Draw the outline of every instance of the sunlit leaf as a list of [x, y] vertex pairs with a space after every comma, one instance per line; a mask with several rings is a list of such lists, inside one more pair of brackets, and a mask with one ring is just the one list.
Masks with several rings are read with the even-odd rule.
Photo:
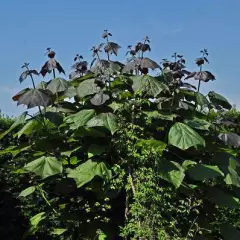
[[233, 185], [237, 187], [240, 187], [240, 177], [238, 173], [233, 168], [229, 167], [228, 168], [228, 172], [224, 180], [227, 185]]
[[19, 126], [25, 123], [26, 121], [26, 117], [28, 112], [23, 112], [15, 121], [11, 126], [9, 129], [4, 132], [0, 134], [0, 139], [1, 139], [13, 130]]
[[95, 83], [95, 79], [89, 79], [87, 80], [86, 80], [80, 83], [76, 91], [77, 91], [77, 93], [78, 97], [82, 98], [87, 96], [90, 95], [97, 93], [100, 91], [100, 87]]
[[161, 141], [153, 139], [146, 140], [144, 139], [140, 139], [142, 140], [138, 140], [135, 145], [136, 148], [142, 148], [143, 151], [154, 152], [159, 153], [157, 154], [162, 155], [162, 153], [165, 149], [167, 145], [167, 144]]
[[113, 134], [117, 131], [119, 127], [117, 121], [117, 116], [111, 113], [102, 113], [92, 118], [87, 124], [88, 127], [104, 127], [106, 128]]
[[178, 122], [171, 127], [171, 128], [168, 135], [168, 140], [169, 144], [179, 148], [183, 150], [185, 150], [191, 147], [204, 146], [205, 146], [205, 140], [196, 132], [191, 128], [185, 124]]
[[52, 80], [48, 83], [47, 88], [49, 90], [54, 94], [59, 93], [57, 92], [62, 92], [66, 90], [71, 86], [70, 82], [69, 82], [62, 78], [56, 78]]
[[179, 188], [185, 176], [184, 169], [176, 162], [161, 159], [158, 164], [158, 171], [159, 177], [171, 183], [177, 188]]
[[78, 188], [81, 187], [92, 180], [93, 180], [94, 177], [98, 176], [102, 178], [103, 180], [108, 181], [110, 180], [112, 176], [111, 172], [103, 162], [95, 162], [91, 160], [88, 160], [88, 161], [82, 164], [75, 169], [69, 171], [68, 176], [69, 178], [73, 178], [76, 182]]
[[29, 187], [23, 190], [19, 195], [19, 197], [25, 197], [31, 195], [34, 191], [35, 193], [36, 187], [34, 186], [30, 186], [32, 187]]
[[15, 146], [9, 146], [9, 147], [4, 149], [0, 151], [0, 156], [7, 154], [11, 154], [14, 158], [15, 157], [19, 154], [28, 150], [31, 148], [31, 145], [29, 145], [23, 144], [25, 145]]
[[15, 134], [19, 139], [22, 135], [30, 135], [38, 131], [43, 128], [43, 123], [38, 121], [39, 120], [34, 119], [29, 121]]
[[156, 97], [163, 91], [167, 91], [168, 89], [168, 87], [164, 84], [159, 81], [155, 78], [148, 75], [143, 75], [145, 76], [132, 76], [131, 79], [133, 82], [132, 89], [133, 87], [134, 92], [140, 92], [147, 93], [148, 96]]
[[95, 110], [91, 109], [84, 109], [86, 110], [82, 110], [75, 114], [69, 116], [64, 119], [64, 120], [66, 123], [70, 123], [70, 128], [72, 129], [76, 129], [82, 126], [86, 126], [88, 121], [93, 118], [95, 114]]
[[209, 102], [206, 97], [202, 94], [198, 92], [194, 94], [196, 94], [196, 100], [197, 104], [201, 106], [202, 108], [202, 106], [206, 106], [210, 103]]
[[219, 94], [214, 92], [215, 91], [210, 91], [208, 94], [208, 96], [211, 102], [212, 103], [216, 106], [220, 106], [219, 105], [224, 108], [229, 109], [233, 108], [232, 107], [231, 105], [227, 100], [227, 99], [223, 97], [223, 96]]
[[39, 176], [43, 179], [57, 174], [62, 173], [63, 168], [62, 167], [62, 163], [58, 161], [55, 157], [45, 157], [43, 156], [27, 164], [24, 168], [26, 170], [34, 173], [38, 176]]
[[67, 229], [61, 228], [54, 228], [51, 232], [52, 235], [58, 235], [56, 236], [62, 235], [65, 231], [66, 233]]

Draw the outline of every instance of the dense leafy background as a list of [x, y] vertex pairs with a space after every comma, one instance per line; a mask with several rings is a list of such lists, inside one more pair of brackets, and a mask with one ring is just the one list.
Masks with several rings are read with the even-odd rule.
[[[145, 56], [151, 50], [149, 37], [133, 46], [129, 46], [127, 54], [129, 57], [126, 64], [113, 60], [112, 55], [116, 56], [121, 48], [118, 44], [110, 41], [111, 33], [105, 30], [102, 36], [105, 42], [92, 48], [93, 60], [90, 64], [77, 54], [68, 80], [63, 78], [65, 71], [59, 62], [55, 59], [56, 53], [48, 47], [47, 51], [48, 59], [39, 72], [30, 68], [28, 62], [23, 65], [24, 71], [20, 77], [19, 82], [31, 80], [32, 85], [13, 96], [13, 100], [30, 108], [36, 108], [36, 114], [32, 115], [26, 111], [16, 119], [1, 118], [1, 164], [2, 194], [8, 193], [13, 202], [3, 198], [3, 204], [13, 207], [11, 213], [16, 214], [16, 222], [20, 221], [17, 216], [22, 219], [19, 227], [11, 223], [5, 230], [5, 239], [46, 239], [100, 239], [186, 239], [239, 239], [240, 232], [239, 191], [240, 184], [239, 165], [240, 129], [239, 125], [240, 115], [223, 96], [213, 91], [205, 95], [200, 92], [202, 84], [215, 80], [214, 75], [205, 68], [209, 62], [207, 49], [202, 50], [195, 63], [199, 66], [199, 72], [192, 72], [186, 69], [186, 60], [175, 52], [170, 60], [164, 59], [160, 64]], [[34, 75], [43, 75], [50, 74], [54, 77], [51, 81], [35, 84]], [[15, 234], [12, 238], [7, 234]]]

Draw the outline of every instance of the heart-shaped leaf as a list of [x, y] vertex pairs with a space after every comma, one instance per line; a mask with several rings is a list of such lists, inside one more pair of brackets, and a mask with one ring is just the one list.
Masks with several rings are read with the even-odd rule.
[[218, 106], [220, 106], [226, 109], [230, 109], [232, 108], [231, 104], [227, 101], [227, 99], [223, 97], [223, 96], [219, 94], [214, 92], [215, 91], [210, 91], [208, 94], [208, 96], [213, 105]]
[[169, 144], [174, 146], [183, 150], [185, 150], [191, 147], [204, 146], [205, 146], [205, 140], [196, 132], [191, 128], [185, 124], [178, 122], [171, 127], [171, 128], [169, 132], [168, 139]]
[[59, 93], [57, 92], [62, 92], [66, 90], [71, 86], [70, 82], [69, 82], [62, 78], [56, 78], [52, 80], [48, 83], [47, 88], [49, 90], [54, 94]]
[[176, 187], [174, 188], [179, 188], [185, 176], [184, 170], [177, 162], [164, 160], [165, 159], [161, 159], [158, 165], [158, 173], [161, 178], [171, 183]]
[[133, 82], [132, 89], [133, 87], [134, 92], [140, 92], [145, 93], [150, 97], [156, 97], [163, 91], [167, 91], [168, 89], [168, 87], [163, 83], [159, 81], [155, 78], [148, 75], [143, 75], [145, 76], [135, 76], [131, 77], [131, 79]]
[[112, 178], [112, 176], [111, 172], [107, 167], [104, 162], [95, 162], [91, 160], [88, 160], [88, 161], [82, 164], [75, 169], [69, 171], [68, 176], [69, 178], [73, 178], [76, 182], [78, 188], [81, 187], [92, 180], [94, 177], [98, 176], [102, 178], [103, 180], [108, 181]]
[[90, 79], [86, 80], [80, 83], [77, 89], [77, 96], [81, 98], [85, 97], [89, 95], [92, 95], [99, 92], [101, 90], [99, 86], [95, 83], [95, 79]]
[[86, 110], [82, 110], [77, 113], [67, 117], [64, 120], [65, 122], [70, 124], [70, 128], [73, 129], [77, 129], [82, 126], [86, 126], [87, 122], [94, 117], [95, 113], [95, 110], [91, 109], [84, 109]]
[[20, 97], [18, 100], [18, 105], [23, 104], [23, 105], [27, 105], [28, 108], [32, 108], [37, 106], [41, 106], [46, 107], [52, 104], [53, 102], [53, 97], [51, 93], [49, 91], [41, 89], [30, 89], [22, 95]]
[[104, 127], [106, 128], [113, 134], [117, 131], [119, 127], [117, 121], [117, 116], [112, 113], [101, 113], [90, 120], [87, 124], [88, 127]]
[[62, 163], [58, 161], [55, 157], [45, 157], [43, 156], [27, 164], [24, 168], [24, 170], [35, 173], [36, 175], [41, 177], [43, 179], [57, 174], [62, 173], [63, 168], [62, 167]]

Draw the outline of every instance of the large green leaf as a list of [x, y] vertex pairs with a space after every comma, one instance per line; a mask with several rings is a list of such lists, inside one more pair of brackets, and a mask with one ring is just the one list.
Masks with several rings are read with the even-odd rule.
[[9, 129], [4, 132], [0, 134], [0, 139], [1, 139], [6, 135], [16, 128], [17, 127], [25, 123], [26, 121], [26, 117], [28, 112], [23, 112], [15, 121], [11, 126]]
[[167, 144], [161, 141], [153, 139], [146, 140], [144, 139], [140, 139], [142, 140], [138, 140], [135, 145], [136, 148], [140, 148], [144, 151], [150, 152], [154, 152], [153, 151], [158, 153], [158, 154], [162, 155], [162, 153], [165, 149], [167, 145]]
[[14, 158], [15, 157], [20, 153], [28, 150], [31, 148], [31, 145], [25, 144], [17, 146], [11, 146], [7, 148], [0, 151], [0, 156], [3, 155], [7, 154], [11, 154]]
[[78, 87], [80, 83], [86, 80], [89, 80], [94, 78], [95, 76], [96, 75], [92, 73], [88, 73], [90, 74], [87, 74], [83, 76], [78, 78], [74, 78], [74, 79], [70, 81], [73, 86]]
[[82, 110], [75, 114], [69, 116], [64, 119], [65, 122], [70, 124], [70, 128], [73, 129], [77, 129], [82, 126], [85, 126], [89, 120], [93, 118], [95, 114], [95, 110], [91, 109], [84, 109], [86, 110]]
[[221, 207], [235, 208], [239, 208], [240, 204], [239, 203], [239, 199], [233, 196], [227, 192], [215, 187], [211, 188], [210, 188], [207, 193], [207, 197], [211, 200], [210, 201], [216, 204]]
[[32, 134], [38, 131], [43, 128], [43, 123], [42, 123], [37, 120], [34, 119], [29, 121], [13, 136], [17, 136], [19, 138], [23, 135], [27, 135], [27, 136]]
[[97, 93], [101, 90], [99, 86], [95, 83], [95, 79], [89, 79], [87, 80], [86, 80], [80, 83], [77, 89], [77, 96], [81, 98]]
[[183, 150], [185, 150], [191, 147], [196, 147], [200, 145], [203, 146], [205, 146], [205, 140], [196, 132], [191, 128], [185, 124], [178, 122], [171, 127], [171, 128], [169, 132], [168, 139], [169, 144], [179, 148]]
[[97, 176], [101, 177], [104, 181], [109, 181], [112, 177], [112, 175], [111, 170], [108, 169], [104, 162], [95, 162], [91, 160], [89, 160], [79, 166], [75, 169], [69, 171], [68, 176], [69, 178], [73, 178], [76, 182], [78, 188], [81, 187], [92, 180], [93, 178]]
[[224, 239], [225, 240], [239, 240], [240, 238], [240, 231], [238, 231], [235, 227], [228, 223], [227, 223], [220, 225], [220, 231]]
[[237, 172], [237, 170], [236, 172], [233, 168], [229, 167], [228, 168], [228, 172], [226, 176], [224, 182], [225, 180], [226, 184], [231, 185], [233, 185], [237, 187], [240, 187], [240, 177]]
[[32, 194], [36, 189], [36, 187], [34, 186], [29, 187], [27, 188], [22, 191], [21, 192], [19, 195], [19, 197], [25, 197]]
[[89, 120], [89, 122], [87, 124], [88, 127], [104, 127], [106, 128], [113, 134], [117, 131], [119, 126], [118, 127], [117, 119], [116, 115], [115, 115], [112, 113], [102, 113]]
[[223, 95], [218, 94], [213, 91], [210, 91], [208, 94], [208, 96], [213, 105], [218, 106], [220, 106], [227, 109], [231, 109], [232, 108], [231, 104], [227, 101], [227, 99], [222, 96]]
[[42, 213], [39, 213], [33, 216], [30, 220], [31, 226], [36, 227], [37, 227], [40, 222], [46, 218], [46, 216], [45, 212], [40, 212]]
[[53, 79], [48, 83], [47, 88], [49, 90], [54, 94], [59, 93], [57, 92], [62, 92], [68, 89], [71, 85], [71, 83], [62, 78], [56, 78], [54, 79]]
[[188, 170], [188, 174], [193, 180], [202, 181], [206, 179], [209, 179], [217, 177], [224, 176], [223, 172], [216, 166], [200, 164], [196, 164], [189, 168]]
[[132, 89], [133, 87], [134, 92], [145, 92], [150, 97], [156, 97], [163, 91], [169, 90], [168, 89], [168, 88], [165, 84], [161, 82], [157, 79], [148, 75], [143, 75], [145, 76], [132, 76], [131, 79], [133, 82]]
[[165, 159], [161, 159], [158, 165], [158, 173], [160, 177], [166, 181], [170, 182], [172, 184], [177, 188], [180, 187], [181, 184], [185, 176], [184, 170], [177, 162], [164, 160]]
[[194, 120], [184, 120], [184, 124], [185, 123], [192, 128], [200, 130], [204, 130], [208, 131], [211, 124], [212, 123], [210, 123], [207, 121], [202, 119], [196, 118], [192, 119]]
[[62, 163], [58, 161], [55, 157], [45, 157], [43, 156], [27, 164], [24, 168], [27, 171], [32, 172], [39, 176], [43, 179], [48, 178], [46, 177], [52, 176], [57, 174], [62, 173], [63, 168], [62, 167]]
[[202, 94], [198, 92], [194, 93], [196, 94], [196, 100], [197, 104], [201, 106], [202, 108], [202, 106], [206, 106], [210, 103], [209, 102], [206, 97]]

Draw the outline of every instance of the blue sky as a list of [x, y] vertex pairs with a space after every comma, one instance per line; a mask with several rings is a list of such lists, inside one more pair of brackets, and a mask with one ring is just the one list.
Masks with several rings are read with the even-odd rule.
[[[240, 107], [240, 96], [239, 92], [240, 84], [240, 69], [239, 65], [240, 49], [240, 13], [240, 0], [203, 0], [199, 1], [189, 0], [180, 1], [176, 0], [169, 1], [155, 0], [142, 1], [126, 0], [119, 1], [111, 0], [93, 0], [89, 1], [71, 0], [43, 0], [39, 1], [27, 0], [2, 0], [0, 4], [0, 27], [1, 31], [0, 42], [0, 110], [9, 115], [17, 115], [22, 112], [23, 107], [17, 107], [11, 98], [16, 92], [29, 85], [30, 81], [19, 84], [18, 78], [22, 71], [21, 67], [24, 62], [30, 62], [32, 68], [39, 70], [46, 59], [44, 55], [46, 47], [52, 47], [57, 53], [57, 58], [62, 64], [68, 73], [75, 53], [81, 53], [85, 59], [90, 60], [91, 56], [90, 50], [92, 46], [101, 42], [101, 34], [104, 29], [108, 29], [113, 35], [112, 39], [122, 46], [118, 60], [124, 60], [127, 45], [133, 45], [147, 35], [151, 38], [152, 52], [148, 55], [159, 63], [162, 58], [170, 57], [176, 51], [184, 55], [187, 60], [188, 69], [193, 71], [197, 69], [194, 63], [194, 59], [199, 56], [199, 51], [203, 48], [208, 48], [210, 64], [205, 70], [210, 70], [216, 75], [216, 81], [210, 83], [202, 84], [202, 91], [206, 93], [213, 90], [224, 95], [233, 103]], [[38, 83], [43, 78], [39, 77], [35, 79]]]

